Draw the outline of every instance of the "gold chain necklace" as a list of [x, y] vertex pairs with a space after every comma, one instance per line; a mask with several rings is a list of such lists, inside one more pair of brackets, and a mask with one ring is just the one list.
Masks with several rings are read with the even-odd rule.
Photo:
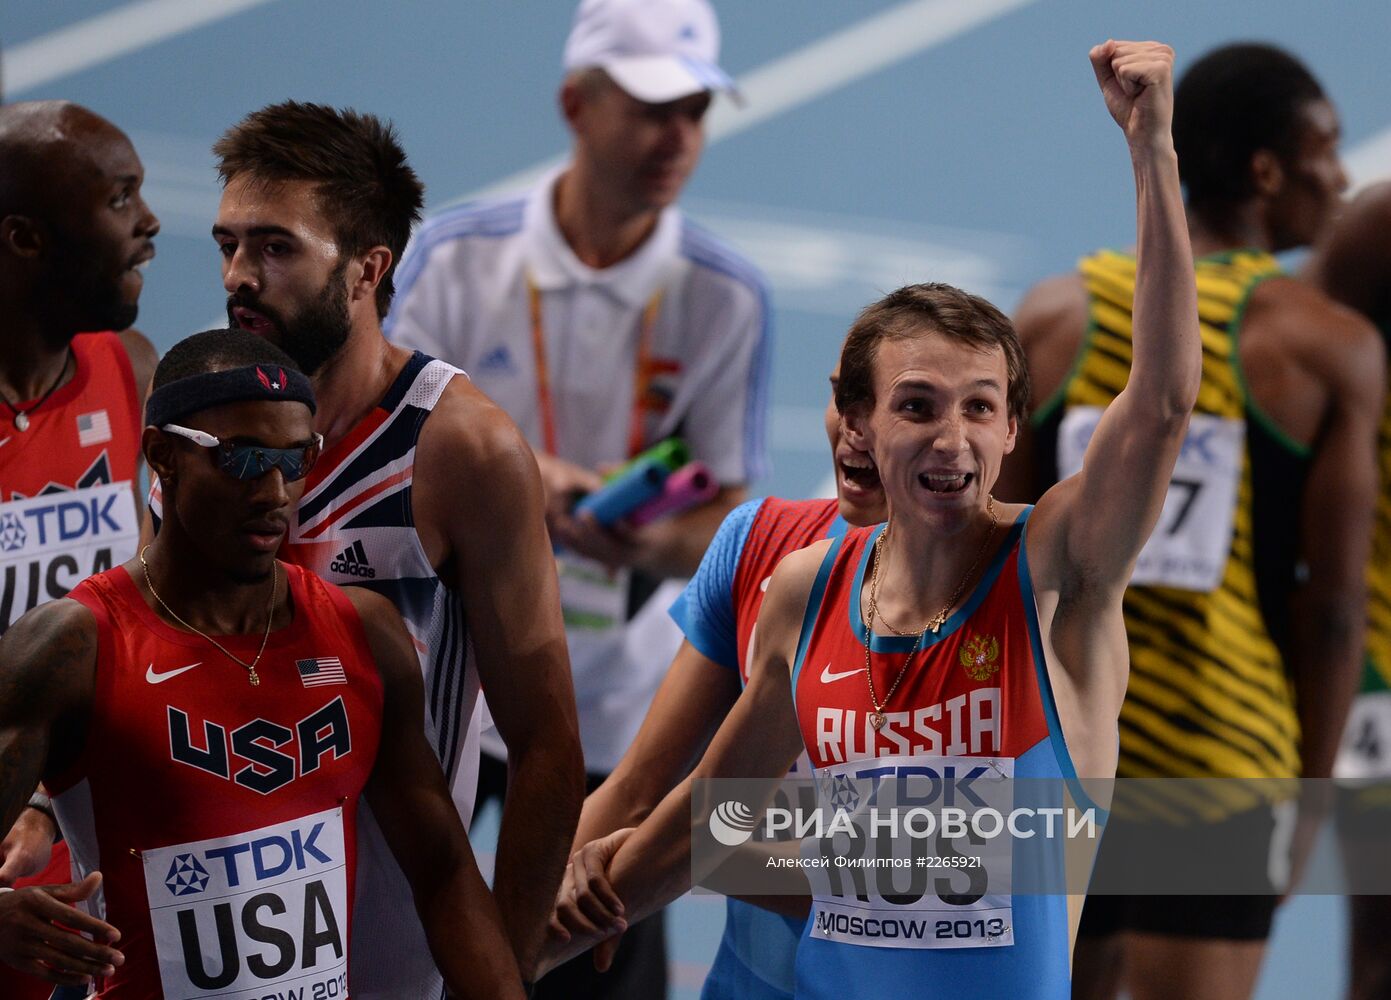
[[900, 631], [888, 622], [878, 610], [877, 601], [879, 568], [883, 561], [883, 544], [889, 530], [887, 526], [876, 541], [870, 588], [868, 616], [863, 622], [865, 633], [865, 670], [873, 711], [870, 716], [870, 722], [876, 731], [880, 730], [886, 721], [884, 709], [904, 677], [913, 658], [920, 648], [927, 631], [938, 632], [978, 567], [994, 536], [998, 523], [992, 496], [988, 495], [987, 510], [991, 518], [990, 529], [975, 558], [947, 604], [917, 632], [914, 644], [882, 703], [877, 698], [872, 675], [871, 664], [872, 625], [875, 617], [897, 635], [906, 636], [915, 633]]
[[[904, 631], [899, 629], [879, 614], [879, 621], [893, 633], [904, 637], [930, 630], [937, 634], [956, 604], [990, 546], [999, 523], [992, 495], [988, 494], [986, 508], [991, 520], [990, 529], [973, 561], [945, 606], [920, 629]], [[877, 591], [875, 585], [879, 565], [889, 530], [887, 526], [876, 541], [875, 564], [871, 587], [871, 606], [877, 612]]]
[[199, 635], [217, 648], [225, 655], [248, 671], [249, 683], [253, 686], [259, 686], [260, 680], [256, 668], [266, 648], [273, 620], [276, 594], [278, 587], [278, 570], [277, 561], [272, 562], [272, 586], [267, 607], [267, 618], [265, 631], [259, 650], [255, 657], [249, 664], [237, 657], [215, 639], [185, 621], [162, 599], [153, 586], [145, 556], [150, 546], [146, 545], [139, 554], [146, 584], [152, 595], [164, 610], [177, 622], [185, 628]]

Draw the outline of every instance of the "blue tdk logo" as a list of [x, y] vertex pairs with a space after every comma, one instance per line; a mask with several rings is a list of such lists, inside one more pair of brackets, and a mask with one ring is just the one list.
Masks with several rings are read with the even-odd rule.
[[23, 511], [23, 517], [30, 519], [37, 530], [40, 545], [50, 544], [50, 540], [66, 542], [85, 537], [119, 533], [122, 527], [113, 516], [113, 510], [119, 501], [115, 494], [104, 497], [81, 500], [66, 500]]
[[0, 519], [0, 550], [8, 552], [17, 550], [23, 547], [27, 538], [27, 531], [17, 515], [13, 513], [5, 513]]
[[202, 893], [207, 887], [210, 877], [207, 871], [193, 854], [181, 854], [176, 856], [171, 864], [165, 883], [172, 894], [176, 897]]

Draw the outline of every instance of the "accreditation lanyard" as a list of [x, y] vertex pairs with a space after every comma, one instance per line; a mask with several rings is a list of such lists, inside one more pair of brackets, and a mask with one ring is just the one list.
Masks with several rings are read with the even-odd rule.
[[[628, 458], [641, 454], [645, 441], [644, 416], [653, 369], [651, 357], [651, 337], [663, 294], [659, 289], [645, 306], [641, 317], [634, 373], [634, 398], [628, 440]], [[542, 299], [540, 290], [528, 275], [527, 280], [533, 348], [535, 360], [538, 404], [542, 426], [543, 446], [547, 453], [558, 456], [557, 435], [542, 317]]]

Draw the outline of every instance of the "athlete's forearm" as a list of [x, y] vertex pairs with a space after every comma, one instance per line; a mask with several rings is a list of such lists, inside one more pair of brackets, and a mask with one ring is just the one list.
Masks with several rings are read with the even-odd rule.
[[630, 923], [643, 919], [678, 898], [691, 888], [691, 793], [693, 777], [688, 777], [667, 796], [616, 853], [609, 869], [610, 880], [625, 909], [625, 915]]
[[1165, 133], [1163, 139], [1131, 150], [1137, 194], [1137, 273], [1134, 299], [1132, 368], [1125, 394], [1137, 414], [1153, 414], [1165, 420], [1185, 419], [1195, 404], [1201, 377], [1201, 353], [1193, 260], [1172, 139]]
[[[689, 841], [690, 778], [668, 795], [647, 820], [631, 834], [609, 862], [604, 874], [623, 904], [621, 916], [628, 927], [652, 914], [680, 896], [690, 885]], [[605, 922], [594, 923], [591, 915], [576, 922], [558, 913], [561, 924], [566, 928], [567, 939], [550, 941], [538, 973], [542, 975], [551, 969], [583, 954], [618, 931]], [[627, 848], [633, 840], [639, 841], [634, 848]]]
[[547, 926], [569, 854], [583, 799], [582, 761], [577, 753], [549, 745], [546, 740], [535, 740], [533, 745], [514, 748], [509, 744], [509, 779], [499, 838], [493, 894], [521, 968], [530, 979], [544, 941]]
[[1309, 778], [1330, 778], [1346, 719], [1361, 678], [1363, 666], [1364, 602], [1353, 595], [1304, 593], [1292, 603], [1290, 670], [1293, 681], [1300, 728], [1301, 777]]
[[[609, 879], [625, 908], [625, 914], [632, 923], [668, 904], [690, 888], [694, 878], [691, 851], [692, 801], [697, 781], [716, 779], [766, 780], [766, 797], [770, 799], [803, 745], [792, 708], [791, 693], [782, 662], [758, 664], [744, 693], [736, 703], [693, 773], [674, 789], [620, 847], [609, 867]], [[701, 861], [712, 869], [719, 859], [712, 857]], [[776, 648], [779, 637], [773, 633], [769, 643]], [[757, 813], [762, 803], [749, 803]]]
[[451, 997], [504, 998], [523, 1000], [522, 976], [502, 928], [500, 914], [478, 869], [465, 837], [461, 848], [451, 852], [450, 862], [440, 871], [432, 871], [423, 884], [413, 885], [416, 907], [426, 933], [431, 951]]

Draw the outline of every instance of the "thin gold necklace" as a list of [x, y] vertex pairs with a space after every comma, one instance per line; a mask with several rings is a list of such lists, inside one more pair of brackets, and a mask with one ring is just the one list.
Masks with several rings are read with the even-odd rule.
[[865, 670], [873, 712], [869, 715], [871, 724], [876, 731], [880, 730], [886, 721], [884, 709], [904, 677], [915, 654], [919, 651], [927, 631], [931, 629], [936, 634], [977, 569], [994, 536], [998, 523], [992, 496], [988, 495], [987, 510], [991, 518], [991, 526], [985, 540], [972, 563], [945, 607], [919, 631], [904, 663], [882, 702], [878, 700], [873, 681], [871, 666], [872, 625], [875, 617], [897, 635], [906, 636], [914, 633], [900, 631], [887, 621], [878, 610], [877, 601], [879, 569], [883, 561], [883, 543], [888, 533], [887, 526], [876, 541], [870, 588], [868, 615], [864, 621]]
[[278, 570], [277, 561], [272, 562], [272, 586], [268, 603], [266, 627], [260, 647], [255, 657], [249, 664], [237, 657], [214, 638], [184, 620], [162, 599], [153, 586], [145, 556], [149, 545], [141, 549], [139, 556], [146, 584], [152, 595], [164, 610], [177, 622], [185, 628], [199, 635], [217, 648], [225, 655], [248, 671], [249, 683], [253, 686], [259, 686], [260, 680], [256, 668], [266, 648], [273, 620], [276, 594], [278, 587]]
[[[929, 630], [938, 633], [989, 549], [999, 523], [992, 495], [988, 494], [986, 509], [991, 519], [990, 528], [973, 561], [945, 606], [918, 630], [900, 630], [878, 613], [879, 621], [896, 635], [905, 637]], [[887, 525], [876, 541], [875, 564], [871, 584], [871, 606], [877, 614], [877, 575], [889, 529]], [[870, 626], [874, 622], [871, 616]]]

